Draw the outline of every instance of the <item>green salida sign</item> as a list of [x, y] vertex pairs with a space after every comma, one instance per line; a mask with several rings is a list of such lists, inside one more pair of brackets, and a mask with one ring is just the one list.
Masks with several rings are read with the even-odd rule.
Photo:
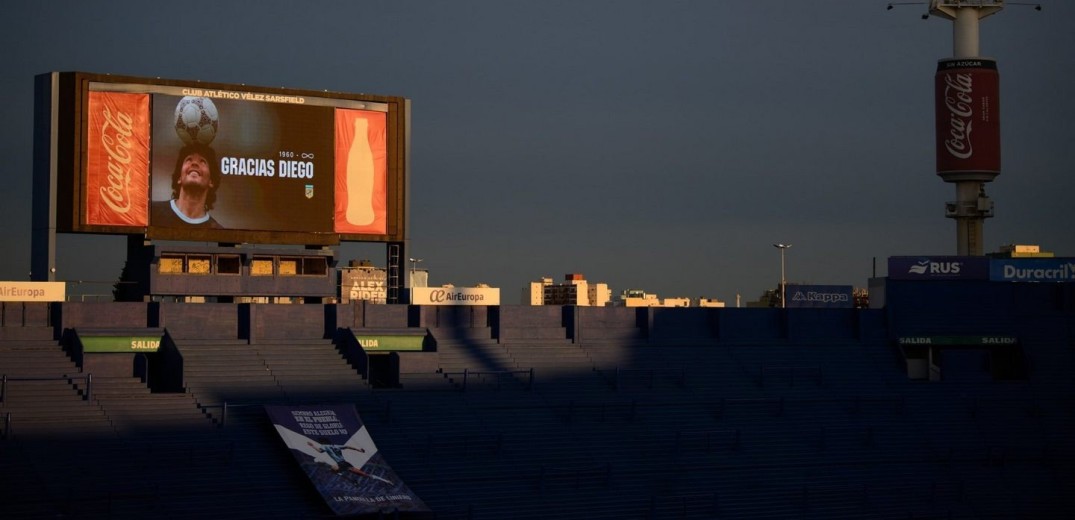
[[157, 336], [84, 336], [80, 338], [83, 348], [83, 352], [155, 352], [159, 349], [161, 342], [161, 337]]
[[423, 350], [424, 335], [367, 335], [356, 335], [359, 344], [367, 351], [419, 351]]

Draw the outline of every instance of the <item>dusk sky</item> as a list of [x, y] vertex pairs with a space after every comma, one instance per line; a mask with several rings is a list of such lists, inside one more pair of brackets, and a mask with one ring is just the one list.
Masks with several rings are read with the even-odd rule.
[[[578, 272], [619, 292], [637, 288], [661, 296], [753, 300], [780, 281], [780, 255], [773, 242], [791, 243], [786, 259], [788, 282], [865, 286], [875, 267], [884, 276], [888, 256], [955, 254], [955, 222], [944, 217], [944, 201], [955, 200], [955, 188], [935, 175], [933, 80], [937, 61], [952, 55], [952, 23], [939, 18], [921, 19], [927, 2], [888, 9], [881, 0], [754, 1], [518, 0], [431, 0], [106, 2], [18, 0], [6, 4], [8, 25], [0, 35], [5, 64], [0, 89], [6, 101], [0, 146], [9, 159], [2, 199], [0, 280], [27, 280], [30, 262], [33, 76], [53, 71], [76, 71], [408, 97], [412, 102], [410, 255], [422, 258], [433, 285], [486, 283], [502, 289], [502, 302], [513, 305], [526, 282]], [[1075, 256], [1075, 169], [1071, 154], [1075, 144], [1075, 1], [1042, 1], [1043, 10], [1013, 4], [981, 23], [981, 54], [997, 59], [1000, 72], [1002, 174], [985, 188], [996, 204], [995, 217], [985, 223], [985, 251], [1007, 244], [1036, 244], [1061, 256]], [[120, 236], [60, 235], [57, 280], [114, 282], [123, 266], [126, 240]], [[340, 247], [340, 263], [360, 257], [385, 265], [384, 244], [347, 244]]]

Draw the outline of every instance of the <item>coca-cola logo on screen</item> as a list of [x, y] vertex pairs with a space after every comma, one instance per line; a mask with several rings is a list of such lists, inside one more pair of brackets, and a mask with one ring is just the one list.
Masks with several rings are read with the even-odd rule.
[[973, 129], [973, 77], [968, 73], [947, 73], [944, 77], [945, 82], [944, 95], [944, 103], [948, 113], [948, 134], [944, 140], [945, 148], [949, 154], [960, 159], [968, 159], [974, 154], [973, 147], [970, 136]]
[[132, 155], [133, 144], [131, 140], [133, 133], [133, 119], [131, 115], [123, 112], [114, 113], [107, 107], [102, 110], [103, 120], [100, 136], [102, 146], [108, 155], [107, 164], [107, 184], [100, 187], [101, 200], [112, 210], [119, 214], [126, 214], [131, 210], [132, 200], [130, 194], [131, 175], [130, 166]]

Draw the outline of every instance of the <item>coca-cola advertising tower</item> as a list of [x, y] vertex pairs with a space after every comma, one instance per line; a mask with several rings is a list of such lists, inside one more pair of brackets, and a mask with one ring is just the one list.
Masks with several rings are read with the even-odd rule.
[[937, 174], [947, 182], [972, 181], [991, 182], [1000, 172], [1000, 130], [999, 77], [995, 61], [987, 58], [957, 58], [940, 60], [935, 78], [936, 144], [936, 160]]

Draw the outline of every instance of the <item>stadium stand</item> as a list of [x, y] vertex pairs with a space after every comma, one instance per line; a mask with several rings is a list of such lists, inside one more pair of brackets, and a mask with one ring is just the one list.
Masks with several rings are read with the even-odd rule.
[[[1041, 299], [1034, 289], [1013, 295], [1011, 287], [976, 288], [974, 301], [923, 305], [919, 298], [944, 299], [929, 288], [896, 286], [885, 309], [672, 309], [377, 306], [373, 305], [127, 304], [60, 304], [30, 320], [6, 320], [0, 332], [0, 374], [5, 378], [0, 408], [0, 491], [4, 518], [327, 518], [333, 515], [274, 432], [261, 406], [279, 403], [353, 403], [385, 460], [432, 511], [414, 517], [448, 519], [553, 518], [1068, 518], [1075, 502], [1075, 298], [1069, 288]], [[71, 343], [80, 331], [105, 327], [163, 331], [160, 353], [147, 356], [150, 369], [121, 376], [88, 373]], [[926, 335], [1004, 335], [1019, 338], [1014, 357], [995, 357], [982, 348], [938, 349], [938, 380], [912, 378], [897, 338]], [[365, 353], [354, 336], [372, 330], [412, 332], [432, 340], [421, 352]], [[1013, 375], [991, 366], [1014, 358], [1025, 366]], [[378, 370], [398, 370], [397, 377], [374, 380]], [[374, 517], [407, 518], [406, 514], [384, 510]]]

